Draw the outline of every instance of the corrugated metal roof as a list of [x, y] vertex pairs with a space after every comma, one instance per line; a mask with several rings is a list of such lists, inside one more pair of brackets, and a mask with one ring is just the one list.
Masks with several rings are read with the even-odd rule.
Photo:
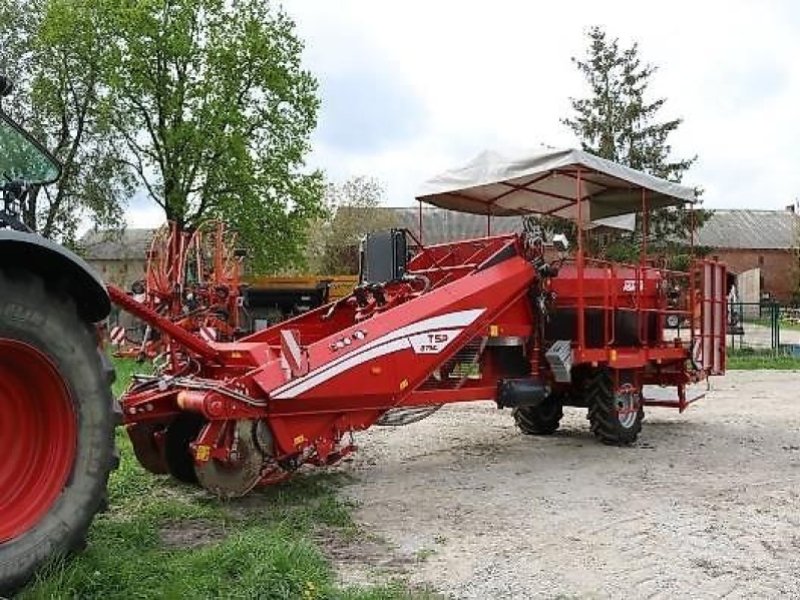
[[[699, 232], [697, 243], [704, 246], [720, 248], [753, 249], [785, 249], [798, 247], [800, 243], [800, 216], [787, 210], [736, 210], [715, 210]], [[142, 260], [146, 257], [155, 229], [128, 229], [121, 230], [99, 231], [88, 231], [79, 242], [86, 260]], [[480, 237], [486, 235], [486, 216], [456, 212], [434, 207], [423, 207], [423, 243], [427, 245]], [[391, 226], [405, 228], [418, 236], [419, 224], [419, 207], [405, 207], [384, 207], [380, 209], [391, 213], [383, 227]], [[492, 217], [491, 233], [496, 235], [522, 231], [522, 217]]]
[[[421, 241], [426, 245], [431, 245], [460, 240], [482, 237], [486, 235], [487, 220], [486, 216], [474, 214], [456, 212], [440, 208], [423, 206], [422, 211], [423, 230]], [[384, 213], [378, 218], [365, 215], [364, 220], [370, 224], [367, 228], [374, 227], [380, 229], [385, 229], [390, 227], [408, 229], [414, 236], [419, 236], [419, 207], [381, 207], [376, 209]], [[498, 235], [522, 231], [522, 217], [493, 217], [491, 221], [491, 235]], [[358, 220], [358, 212], [368, 213], [376, 210], [372, 208], [350, 207], [340, 207], [337, 214], [344, 218]]]
[[718, 248], [747, 249], [787, 249], [797, 247], [800, 240], [800, 216], [788, 210], [737, 210], [715, 210], [698, 233], [698, 241], [700, 245]]
[[122, 230], [89, 231], [80, 239], [79, 244], [83, 257], [87, 260], [144, 260], [147, 255], [155, 229], [141, 229], [127, 228]]
[[[443, 209], [431, 207], [423, 207], [422, 219], [423, 223], [422, 242], [426, 245], [430, 245], [485, 236], [487, 231], [487, 218], [483, 215], [455, 212]], [[415, 207], [399, 207], [389, 209], [395, 213], [397, 226], [410, 230], [414, 235], [419, 235], [419, 209]], [[522, 230], [522, 217], [492, 217], [491, 222], [491, 235], [497, 235], [518, 232]]]

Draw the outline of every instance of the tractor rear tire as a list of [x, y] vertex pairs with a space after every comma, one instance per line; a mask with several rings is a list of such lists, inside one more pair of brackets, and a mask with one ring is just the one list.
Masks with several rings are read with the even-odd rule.
[[519, 407], [515, 408], [512, 412], [515, 422], [520, 431], [527, 435], [551, 435], [558, 429], [563, 413], [561, 396], [557, 394], [550, 394], [539, 406]]
[[598, 369], [589, 375], [585, 383], [585, 396], [588, 407], [588, 414], [591, 430], [598, 439], [607, 445], [629, 445], [635, 442], [641, 430], [644, 413], [639, 396], [638, 402], [628, 399], [615, 390], [614, 381], [608, 369]]
[[103, 508], [108, 476], [118, 459], [114, 448], [114, 430], [118, 416], [114, 409], [110, 385], [113, 380], [113, 370], [98, 350], [94, 328], [79, 317], [73, 301], [58, 291], [47, 289], [41, 279], [28, 272], [0, 272], [0, 457], [0, 595], [18, 589], [45, 562], [83, 547], [88, 528], [96, 513]]

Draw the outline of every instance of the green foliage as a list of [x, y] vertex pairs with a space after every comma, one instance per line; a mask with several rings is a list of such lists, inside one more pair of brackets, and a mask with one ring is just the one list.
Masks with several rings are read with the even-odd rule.
[[109, 55], [107, 115], [121, 144], [129, 154], [127, 161], [152, 199], [163, 208], [168, 219], [190, 227], [210, 216], [220, 216], [237, 231], [251, 251], [250, 258], [257, 270], [273, 270], [301, 260], [308, 222], [321, 214], [322, 174], [301, 172], [319, 106], [316, 80], [300, 66], [302, 43], [295, 35], [293, 21], [282, 11], [264, 0], [171, 0], [108, 0], [108, 23], [113, 34]]
[[648, 101], [646, 97], [650, 79], [657, 69], [652, 65], [642, 63], [636, 42], [630, 48], [620, 48], [618, 38], [609, 39], [601, 27], [591, 27], [587, 34], [589, 44], [586, 57], [582, 59], [572, 58], [573, 62], [584, 77], [591, 91], [587, 98], [571, 98], [574, 117], [562, 120], [580, 139], [584, 149], [597, 155], [671, 181], [680, 181], [684, 173], [696, 159], [670, 160], [671, 147], [666, 141], [682, 122], [681, 118], [656, 123], [656, 115], [666, 102], [664, 98]]
[[0, 0], [0, 70], [14, 80], [15, 92], [2, 106], [8, 113], [32, 132], [63, 164], [62, 177], [58, 184], [34, 190], [23, 213], [24, 222], [44, 236], [68, 243], [73, 243], [77, 228], [83, 218], [89, 218], [100, 227], [116, 227], [121, 221], [124, 202], [132, 189], [131, 173], [120, 166], [118, 149], [110, 142], [106, 123], [97, 112], [101, 100], [104, 64], [102, 51], [107, 45], [99, 3], [89, 0]]
[[309, 262], [317, 273], [331, 275], [356, 274], [358, 266], [358, 250], [360, 241], [367, 233], [392, 227], [396, 223], [392, 212], [381, 207], [384, 196], [384, 191], [379, 181], [373, 178], [361, 176], [352, 178], [342, 184], [328, 183], [325, 190], [326, 217], [317, 221], [314, 226], [310, 239], [309, 250], [310, 255]]
[[[653, 65], [642, 63], [637, 43], [622, 49], [617, 38], [609, 38], [601, 27], [591, 27], [587, 33], [588, 45], [586, 56], [582, 59], [572, 58], [573, 62], [584, 77], [589, 88], [589, 94], [583, 98], [571, 98], [573, 116], [561, 120], [581, 141], [583, 149], [597, 155], [670, 181], [679, 182], [697, 158], [673, 159], [669, 136], [682, 124], [682, 119], [659, 121], [658, 116], [667, 99], [649, 100], [648, 88], [657, 69]], [[701, 226], [710, 213], [697, 208], [692, 222], [691, 211], [683, 208], [665, 208], [651, 211], [648, 216], [648, 242], [652, 250], [665, 252], [668, 243], [687, 239], [692, 228]], [[619, 234], [619, 242], [637, 246], [642, 233], [642, 219], [638, 218], [636, 235]]]
[[628, 240], [617, 238], [610, 241], [607, 245], [599, 246], [593, 250], [591, 243], [589, 249], [590, 253], [596, 256], [600, 256], [605, 259], [613, 262], [633, 264], [639, 262], [640, 256], [640, 250], [637, 244], [631, 244]]
[[[112, 474], [109, 486], [109, 511], [97, 517], [89, 532], [88, 548], [80, 554], [53, 562], [18, 596], [23, 599], [56, 598], [118, 599], [155, 598], [246, 598], [324, 600], [394, 600], [433, 597], [410, 590], [402, 580], [365, 588], [340, 588], [316, 534], [323, 528], [326, 536], [356, 543], [361, 533], [351, 518], [352, 505], [338, 498], [336, 491], [344, 476], [326, 473], [298, 476], [287, 483], [254, 492], [242, 499], [222, 503], [199, 489], [147, 473], [137, 463], [127, 436], [120, 428], [116, 437], [121, 456], [120, 468]], [[147, 371], [147, 366], [127, 360], [115, 362], [118, 377], [115, 394], [125, 389], [133, 372]]]

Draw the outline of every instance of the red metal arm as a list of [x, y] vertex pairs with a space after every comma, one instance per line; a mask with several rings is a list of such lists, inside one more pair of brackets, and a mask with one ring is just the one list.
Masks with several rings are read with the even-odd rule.
[[177, 343], [205, 359], [214, 362], [220, 362], [220, 353], [201, 339], [165, 318], [128, 295], [121, 289], [113, 285], [108, 285], [107, 288], [112, 302], [121, 308], [146, 322], [154, 328], [174, 339]]

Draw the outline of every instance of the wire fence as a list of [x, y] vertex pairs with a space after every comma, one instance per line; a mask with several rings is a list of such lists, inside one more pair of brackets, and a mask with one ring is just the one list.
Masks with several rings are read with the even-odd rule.
[[727, 345], [729, 352], [746, 354], [750, 353], [800, 356], [800, 308], [785, 306], [773, 302], [753, 303], [729, 303], [728, 310]]

